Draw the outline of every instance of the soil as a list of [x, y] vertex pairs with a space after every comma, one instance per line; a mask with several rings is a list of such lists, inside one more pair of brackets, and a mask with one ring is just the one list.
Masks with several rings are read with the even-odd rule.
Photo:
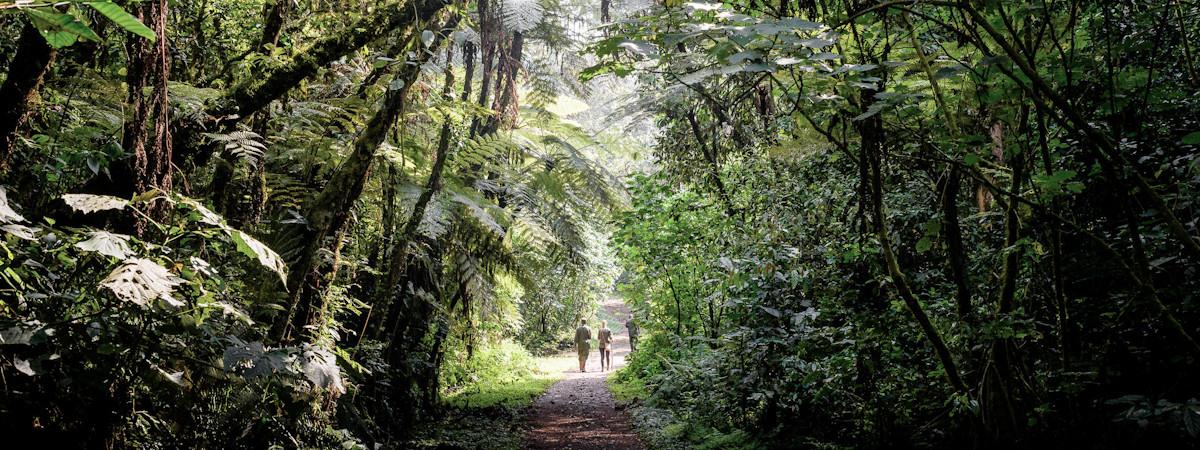
[[[632, 428], [628, 415], [619, 409], [606, 385], [605, 380], [614, 370], [623, 366], [625, 357], [630, 351], [628, 336], [622, 322], [628, 317], [628, 307], [618, 298], [611, 298], [602, 304], [602, 316], [616, 319], [610, 320], [609, 329], [613, 330], [614, 337], [612, 355], [613, 368], [605, 372], [600, 371], [599, 351], [594, 348], [590, 353], [584, 374], [572, 368], [565, 376], [534, 403], [528, 419], [530, 429], [525, 436], [525, 449], [600, 449], [641, 450], [645, 448]], [[594, 335], [600, 324], [589, 323]], [[569, 357], [575, 358], [573, 351]]]

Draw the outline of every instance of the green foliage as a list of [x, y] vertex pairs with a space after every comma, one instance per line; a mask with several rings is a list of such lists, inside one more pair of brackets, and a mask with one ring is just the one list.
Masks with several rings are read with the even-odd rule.
[[98, 43], [101, 39], [87, 26], [70, 14], [52, 11], [31, 10], [27, 12], [30, 18], [38, 28], [41, 34], [52, 47], [61, 48], [72, 45], [80, 38]]
[[520, 409], [526, 407], [562, 376], [562, 372], [538, 364], [542, 362], [522, 346], [510, 340], [505, 340], [498, 343], [490, 343], [479, 348], [473, 356], [459, 354], [449, 358], [440, 375], [449, 394], [445, 397], [448, 404], [456, 408], [493, 408]]
[[[595, 136], [555, 115], [519, 109], [518, 75], [511, 110], [524, 113], [516, 128], [480, 136], [472, 123], [496, 115], [490, 102], [460, 96], [462, 78], [449, 85], [450, 95], [436, 95], [446, 71], [462, 74], [458, 46], [473, 38], [438, 39], [446, 11], [413, 24], [410, 9], [355, 2], [330, 9], [326, 5], [225, 0], [168, 4], [165, 35], [159, 37], [133, 15], [148, 8], [107, 2], [19, 3], [8, 9], [16, 19], [0, 22], [0, 33], [10, 37], [28, 18], [57, 49], [56, 59], [26, 105], [28, 120], [1, 154], [0, 365], [9, 390], [0, 401], [0, 431], [25, 438], [41, 429], [64, 436], [63, 448], [99, 441], [115, 447], [254, 447], [352, 448], [405, 445], [420, 421], [440, 422], [447, 410], [520, 409], [552, 384], [563, 369], [549, 367], [512, 340], [540, 334], [532, 317], [565, 324], [591, 309], [615, 276], [606, 244], [605, 214], [622, 203], [619, 182], [595, 159]], [[302, 231], [312, 224], [314, 200], [327, 193], [390, 86], [406, 85], [403, 112], [363, 176], [361, 192], [330, 212], [341, 227], [314, 247]], [[507, 2], [495, 11], [507, 31], [525, 31], [528, 51], [570, 44], [558, 2]], [[549, 107], [561, 93], [580, 87], [548, 62], [538, 71], [536, 104]], [[113, 192], [114, 186], [143, 181], [145, 160], [165, 156], [172, 177], [150, 193]], [[158, 112], [146, 94], [129, 92], [132, 76], [162, 69], [168, 109]], [[141, 39], [170, 39], [170, 67], [146, 67], [129, 45]], [[495, 423], [502, 433], [475, 432], [471, 440], [490, 448], [516, 446], [515, 413]], [[395, 286], [385, 286], [398, 241], [412, 261]], [[0, 67], [19, 74], [11, 45], [0, 45]], [[279, 37], [264, 35], [276, 5], [284, 8]], [[427, 194], [438, 151], [448, 156], [439, 181]], [[132, 142], [137, 114], [146, 117], [146, 142]], [[172, 157], [157, 139], [157, 117], [164, 117]], [[302, 252], [315, 247], [313, 273], [301, 272]], [[410, 82], [394, 76], [428, 57]], [[299, 272], [317, 289], [287, 284]], [[476, 60], [472, 91], [479, 92], [482, 61]], [[288, 336], [279, 324], [291, 321], [304, 324]], [[259, 94], [254, 114], [237, 109]], [[414, 204], [425, 195], [429, 205], [414, 218]], [[559, 300], [571, 308], [534, 310]], [[349, 22], [370, 25], [336, 33]], [[453, 60], [442, 56], [452, 40]]]
[[629, 404], [644, 400], [650, 395], [643, 379], [635, 376], [627, 375], [628, 369], [622, 367], [615, 375], [608, 378], [606, 382], [614, 397], [615, 401], [621, 404]]
[[[1051, 2], [1033, 9], [1019, 2], [855, 5], [821, 1], [808, 4], [667, 3], [618, 22], [588, 49], [601, 58], [582, 77], [630, 74], [642, 81], [640, 104], [654, 111], [661, 134], [653, 149], [659, 172], [630, 180], [631, 208], [619, 214], [613, 240], [624, 273], [620, 284], [648, 335], [620, 377], [645, 383], [645, 402], [681, 418], [669, 431], [694, 443], [749, 437], [763, 447], [778, 447], [1131, 446], [1160, 441], [1191, 446], [1188, 420], [1175, 415], [1194, 391], [1171, 387], [1196, 373], [1194, 283], [1181, 278], [1200, 255], [1195, 235], [1194, 192], [1194, 102], [1182, 99], [1196, 87], [1196, 64], [1186, 39], [1198, 30], [1183, 19], [1193, 8]], [[1161, 415], [1123, 395], [1166, 398]], [[1127, 399], [1083, 414], [1070, 405], [1105, 403], [1115, 398]]]
[[503, 340], [498, 342], [488, 342], [469, 356], [460, 350], [449, 356], [440, 374], [447, 404], [452, 410], [448, 417], [423, 424], [406, 446], [418, 448], [438, 448], [521, 449], [524, 429], [521, 423], [528, 408], [534, 400], [562, 377], [568, 366], [573, 363], [569, 358], [534, 357], [522, 346], [510, 340]]
[[114, 3], [105, 1], [106, 2], [85, 2], [85, 4], [103, 15], [123, 29], [151, 41], [155, 41], [157, 37], [153, 30], [146, 26], [139, 20]]
[[86, 5], [107, 18], [122, 29], [153, 42], [158, 38], [153, 31], [119, 5], [108, 1], [71, 1], [62, 3], [68, 9], [57, 8], [47, 4], [36, 4], [32, 2], [17, 2], [17, 11], [23, 11], [50, 45], [55, 48], [63, 48], [71, 46], [81, 39], [94, 42], [100, 42], [101, 38], [89, 25], [77, 5]]
[[[510, 0], [448, 5], [441, 1], [317, 3], [220, 0], [168, 3], [161, 36], [137, 18], [148, 4], [11, 2], [0, 25], [0, 62], [6, 73], [0, 161], [0, 431], [16, 441], [63, 435], [54, 447], [221, 448], [519, 447], [519, 411], [564, 371], [530, 355], [557, 350], [615, 287], [632, 306], [641, 341], [611, 385], [649, 445], [658, 448], [1189, 447], [1195, 442], [1198, 299], [1197, 187], [1197, 5], [1185, 2], [811, 2], [617, 2], [615, 20], [595, 30], [596, 4], [553, 0]], [[167, 39], [170, 64], [147, 64], [136, 48], [140, 39]], [[55, 49], [17, 42], [28, 23]], [[49, 67], [30, 67], [15, 52], [39, 52]], [[454, 17], [473, 29], [441, 30]], [[161, 84], [138, 92], [142, 75]]]
[[425, 424], [414, 433], [416, 437], [403, 443], [405, 448], [424, 449], [453, 448], [474, 449], [518, 450], [522, 448], [521, 417], [517, 415], [467, 414]]
[[683, 438], [692, 444], [690, 448], [698, 450], [731, 450], [760, 448], [760, 444], [754, 442], [746, 432], [740, 430], [730, 433], [725, 433], [702, 425], [677, 423], [667, 427], [664, 431], [669, 435], [679, 438]]
[[[3, 260], [5, 291], [21, 302], [5, 305], [5, 319], [0, 319], [4, 360], [18, 370], [20, 378], [9, 378], [8, 387], [26, 392], [6, 398], [7, 404], [30, 409], [59, 432], [104, 433], [107, 427], [127, 436], [127, 442], [166, 442], [161, 432], [195, 422], [191, 417], [223, 398], [264, 398], [293, 408], [344, 393], [341, 372], [329, 350], [311, 345], [271, 348], [252, 341], [261, 327], [256, 306], [235, 293], [252, 278], [230, 235], [257, 242], [241, 231], [224, 225], [224, 219], [190, 198], [152, 193], [127, 200], [109, 196], [70, 194], [62, 197], [63, 204], [82, 215], [141, 216], [146, 227], [176, 245], [166, 247], [134, 236], [98, 230], [60, 227], [49, 217], [35, 227], [20, 224], [26, 219], [7, 213], [8, 239]], [[246, 409], [220, 406], [206, 417], [208, 424], [189, 428], [184, 440], [218, 446], [233, 445], [225, 427], [232, 423], [247, 429], [294, 429], [296, 416], [246, 415]], [[166, 204], [173, 210], [169, 222], [149, 219], [152, 204]], [[76, 407], [96, 402], [130, 414], [113, 417], [92, 408]], [[53, 392], [52, 386], [66, 379], [75, 393], [38, 394]], [[274, 431], [256, 437], [261, 444], [282, 443]], [[315, 430], [314, 442], [334, 437]], [[260, 243], [255, 254], [274, 255]], [[6, 200], [0, 211], [12, 209]], [[179, 398], [192, 398], [195, 402], [179, 402]]]

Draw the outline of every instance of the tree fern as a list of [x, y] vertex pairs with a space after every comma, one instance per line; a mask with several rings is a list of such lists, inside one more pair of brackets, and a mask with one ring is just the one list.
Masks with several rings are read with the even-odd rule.
[[499, 208], [489, 204], [483, 199], [479, 197], [476, 191], [473, 196], [471, 192], [457, 190], [450, 193], [451, 199], [463, 209], [466, 211], [466, 215], [476, 221], [487, 230], [498, 236], [503, 236], [506, 231], [506, 227], [500, 223], [502, 214], [498, 213]]
[[545, 9], [540, 0], [502, 0], [500, 3], [500, 16], [505, 27], [510, 30], [523, 32], [528, 31], [539, 25], [542, 21], [545, 14]]
[[559, 83], [557, 75], [545, 63], [537, 60], [525, 64], [527, 76], [526, 85], [526, 104], [544, 114], [550, 114], [546, 109], [556, 102], [559, 94]]
[[433, 197], [425, 209], [424, 214], [419, 225], [418, 232], [422, 235], [435, 240], [441, 238], [447, 231], [453, 219], [448, 210], [446, 195], [437, 192]]
[[233, 156], [245, 161], [252, 166], [257, 166], [265, 157], [267, 149], [262, 136], [252, 131], [233, 131], [227, 134], [209, 133], [203, 134], [214, 142], [223, 144], [224, 150]]

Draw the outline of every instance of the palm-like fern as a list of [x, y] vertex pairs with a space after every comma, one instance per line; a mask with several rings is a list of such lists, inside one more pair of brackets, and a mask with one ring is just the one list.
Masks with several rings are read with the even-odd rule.
[[[457, 285], [444, 287], [443, 291], [456, 293], [453, 302], [463, 301], [473, 314], [515, 310], [517, 305], [494, 303], [503, 299], [494, 293], [500, 274], [519, 281], [530, 300], [566, 296], [566, 279], [547, 284], [547, 277], [582, 277], [592, 262], [596, 212], [620, 203], [624, 200], [613, 177], [585, 155], [586, 150], [597, 150], [601, 147], [578, 128], [547, 129], [527, 127], [519, 130], [482, 136], [459, 144], [452, 154], [442, 178], [441, 188], [429, 203], [418, 229], [422, 242], [437, 241], [447, 263], [443, 280]], [[412, 204], [423, 188], [403, 183], [396, 188], [403, 204]], [[537, 121], [553, 125], [552, 118]]]
[[225, 134], [205, 133], [205, 136], [209, 138], [214, 142], [223, 144], [224, 150], [234, 157], [244, 160], [253, 167], [258, 165], [265, 157], [267, 146], [263, 141], [263, 137], [257, 133], [250, 131], [243, 131], [239, 130]]
[[500, 16], [505, 27], [510, 30], [523, 32], [528, 31], [539, 25], [542, 21], [545, 14], [545, 8], [540, 0], [503, 0], [500, 4]]

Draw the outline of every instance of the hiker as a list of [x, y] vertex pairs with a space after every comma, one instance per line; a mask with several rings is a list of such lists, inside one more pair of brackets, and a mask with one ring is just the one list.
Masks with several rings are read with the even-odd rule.
[[637, 325], [634, 321], [631, 314], [625, 324], [628, 331], [630, 346], [630, 352], [636, 351], [636, 345], [639, 332]]
[[602, 371], [612, 370], [611, 350], [612, 338], [612, 332], [607, 327], [607, 321], [601, 321], [601, 326], [597, 333], [597, 338], [599, 345], [601, 363]]
[[591, 335], [591, 331], [586, 325], [586, 319], [580, 319], [580, 326], [576, 329], [575, 341], [576, 349], [578, 354], [580, 373], [586, 372], [585, 366], [589, 355]]

